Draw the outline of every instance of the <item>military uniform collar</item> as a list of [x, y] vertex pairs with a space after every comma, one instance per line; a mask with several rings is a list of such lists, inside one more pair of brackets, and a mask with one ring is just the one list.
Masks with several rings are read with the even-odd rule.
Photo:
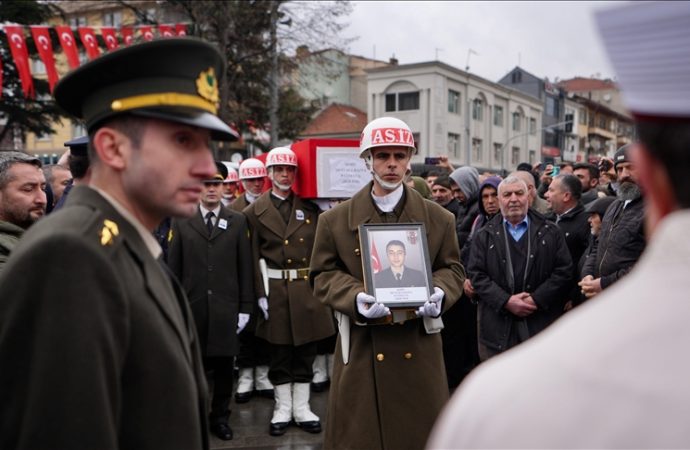
[[[379, 222], [377, 209], [371, 195], [371, 191], [373, 187], [373, 181], [372, 181], [355, 194], [350, 201], [355, 206], [349, 208], [348, 227], [351, 231], [356, 231], [361, 223]], [[436, 207], [443, 211], [448, 212], [440, 206], [432, 202], [425, 200], [418, 192], [404, 184], [402, 185], [404, 194], [402, 209], [399, 219], [399, 223], [408, 223], [417, 222], [430, 223], [428, 209]]]
[[147, 249], [155, 260], [162, 254], [162, 249], [151, 231], [147, 230], [134, 216], [115, 199], [104, 191], [94, 186], [88, 186], [100, 194], [124, 219], [131, 224], [141, 237]]

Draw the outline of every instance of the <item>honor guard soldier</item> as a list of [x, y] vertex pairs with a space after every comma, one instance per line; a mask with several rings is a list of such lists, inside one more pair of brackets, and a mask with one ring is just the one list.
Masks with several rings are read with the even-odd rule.
[[234, 168], [226, 166], [227, 175], [223, 181], [222, 188], [223, 191], [222, 196], [222, 202], [225, 207], [231, 204], [236, 200], [239, 180], [237, 171]]
[[[416, 191], [403, 183], [408, 162], [416, 150], [411, 129], [397, 118], [384, 117], [371, 121], [361, 133], [360, 154], [374, 179], [349, 200], [320, 215], [312, 258], [310, 275], [315, 295], [336, 312], [339, 330], [328, 409], [324, 448], [373, 449], [418, 449], [423, 447], [436, 417], [449, 395], [443, 359], [439, 318], [461, 295], [465, 272], [460, 264], [454, 215], [439, 205], [426, 200]], [[426, 230], [434, 293], [418, 311], [392, 311], [365, 291], [358, 227], [367, 223], [424, 223]]]
[[293, 419], [296, 425], [308, 432], [317, 433], [321, 431], [320, 419], [311, 410], [309, 405], [310, 383], [313, 377], [312, 365], [317, 351], [315, 342], [331, 335], [335, 332], [331, 313], [313, 295], [308, 283], [309, 267], [319, 211], [314, 203], [302, 199], [291, 190], [297, 171], [297, 157], [289, 148], [279, 147], [270, 151], [265, 164], [273, 187], [243, 211], [249, 220], [252, 237], [252, 249], [256, 264], [260, 269], [255, 282], [259, 306], [262, 312], [256, 334], [271, 343], [269, 378], [275, 389], [275, 405], [270, 427], [270, 435], [282, 435]]
[[[255, 303], [255, 311], [251, 316], [250, 321], [244, 330], [239, 334], [240, 344], [240, 352], [236, 360], [236, 364], [240, 370], [235, 398], [236, 403], [247, 403], [255, 392], [260, 396], [273, 399], [274, 395], [274, 389], [268, 377], [268, 344], [263, 339], [256, 337], [255, 332], [259, 309]], [[263, 194], [267, 174], [265, 166], [261, 160], [254, 158], [248, 158], [239, 165], [239, 179], [245, 192], [237, 198], [230, 206], [233, 210], [241, 212]]]
[[221, 206], [222, 184], [229, 171], [223, 163], [216, 162], [217, 172], [213, 178], [205, 181], [200, 204], [197, 213], [190, 218], [174, 219], [172, 224], [168, 257], [168, 265], [179, 280], [189, 300], [199, 337], [204, 367], [212, 396], [210, 418], [211, 431], [222, 440], [233, 439], [233, 432], [228, 423], [233, 386], [234, 356], [240, 353], [238, 335], [244, 328], [249, 320], [255, 302], [253, 288], [253, 271], [248, 228], [245, 215]]
[[66, 75], [53, 90], [57, 104], [73, 116], [85, 121], [90, 140], [89, 153], [91, 176], [89, 186], [74, 186], [65, 206], [27, 231], [0, 278], [0, 424], [0, 448], [139, 449], [208, 449], [206, 386], [194, 322], [184, 293], [160, 259], [161, 249], [151, 232], [167, 216], [192, 216], [197, 210], [204, 181], [216, 172], [209, 146], [209, 139], [235, 140], [238, 136], [215, 114], [218, 97], [217, 76], [225, 70], [222, 58], [214, 46], [193, 38], [170, 38], [129, 46], [103, 55]]

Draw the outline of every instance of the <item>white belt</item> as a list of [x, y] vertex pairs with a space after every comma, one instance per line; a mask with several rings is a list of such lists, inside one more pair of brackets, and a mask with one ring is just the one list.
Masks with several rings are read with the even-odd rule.
[[267, 268], [268, 278], [273, 279], [286, 279], [290, 281], [300, 279], [308, 279], [309, 272], [309, 268], [293, 269], [288, 269], [284, 270]]

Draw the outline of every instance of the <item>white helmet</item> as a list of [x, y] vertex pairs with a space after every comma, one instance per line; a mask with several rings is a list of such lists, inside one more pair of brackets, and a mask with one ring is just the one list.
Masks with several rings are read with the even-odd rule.
[[239, 181], [238, 175], [237, 171], [233, 168], [232, 167], [228, 167], [228, 174], [223, 183], [235, 183]]
[[410, 148], [416, 154], [416, 149], [413, 135], [409, 127], [406, 123], [399, 119], [391, 117], [382, 117], [371, 121], [363, 130], [360, 137], [360, 157], [364, 157], [366, 151], [376, 147], [387, 146], [400, 146]]
[[259, 178], [263, 178], [267, 176], [267, 172], [265, 167], [263, 163], [258, 159], [254, 158], [249, 158], [241, 162], [239, 169], [239, 179], [242, 180]]
[[268, 168], [278, 165], [284, 165], [293, 166], [297, 167], [297, 158], [294, 152], [290, 149], [286, 147], [278, 147], [273, 149], [268, 153], [265, 166]]

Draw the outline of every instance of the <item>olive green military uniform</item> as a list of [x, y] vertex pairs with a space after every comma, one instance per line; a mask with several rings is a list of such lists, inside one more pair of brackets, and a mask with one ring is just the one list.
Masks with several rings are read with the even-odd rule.
[[465, 276], [459, 258], [454, 216], [442, 207], [425, 199], [413, 189], [405, 186], [403, 197], [392, 213], [382, 213], [376, 207], [371, 196], [372, 186], [371, 182], [349, 200], [321, 215], [312, 256], [311, 274], [315, 295], [335, 310], [349, 316], [351, 323], [349, 361], [345, 366], [343, 362], [340, 334], [336, 348], [324, 449], [422, 449], [435, 419], [449, 395], [444, 366], [440, 333], [427, 334], [422, 318], [416, 318], [397, 324], [374, 325], [356, 312], [356, 294], [365, 291], [358, 228], [360, 224], [389, 222], [402, 223], [421, 222], [425, 224], [432, 272], [432, 284], [445, 292], [443, 311], [447, 310], [461, 295]]
[[186, 450], [207, 448], [206, 386], [193, 319], [183, 294], [177, 292], [163, 268], [147, 248], [139, 232], [102, 196], [90, 187], [77, 186], [72, 191], [65, 207], [32, 226], [25, 234], [0, 278], [0, 333], [6, 337], [0, 339], [0, 392], [3, 400], [0, 404], [0, 448], [129, 449], [173, 449]]
[[[269, 294], [267, 296], [260, 271], [256, 271], [255, 288], [257, 298], [264, 296], [268, 298], [269, 312], [269, 319], [265, 321], [260, 313], [256, 335], [273, 344], [284, 345], [296, 347], [314, 343], [312, 361], [304, 361], [304, 366], [308, 365], [311, 373], [311, 365], [316, 351], [315, 342], [335, 333], [331, 312], [314, 297], [308, 282], [308, 271], [319, 212], [317, 205], [291, 194], [292, 203], [287, 224], [272, 202], [270, 191], [265, 193], [243, 211], [248, 217], [252, 241], [252, 250], [257, 268], [261, 257], [265, 260], [268, 268], [282, 270], [297, 270], [292, 278], [286, 275], [287, 279], [269, 279]], [[308, 372], [302, 375], [308, 379], [290, 380], [275, 378], [276, 369], [272, 362], [269, 377], [274, 385], [294, 381], [310, 383], [312, 374]]]

